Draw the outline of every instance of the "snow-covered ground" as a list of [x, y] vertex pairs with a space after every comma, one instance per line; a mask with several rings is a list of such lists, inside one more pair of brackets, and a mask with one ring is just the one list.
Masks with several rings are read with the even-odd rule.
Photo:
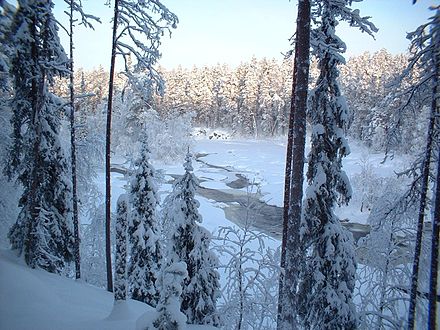
[[[192, 152], [196, 154], [204, 154], [200, 159], [204, 162], [193, 161], [194, 173], [200, 179], [202, 187], [226, 191], [240, 190], [246, 194], [246, 188], [232, 189], [226, 185], [236, 178], [234, 173], [241, 173], [260, 187], [265, 203], [281, 207], [283, 202], [283, 198], [286, 144], [285, 139], [258, 140], [242, 139], [210, 139], [202, 138], [196, 140]], [[367, 148], [356, 142], [350, 142], [351, 153], [344, 161], [344, 169], [351, 180], [358, 175], [367, 167], [376, 178], [389, 178], [409, 164], [409, 159], [404, 157], [396, 157], [383, 163], [384, 153], [373, 153]], [[220, 226], [229, 226], [233, 224], [226, 219], [224, 210], [225, 204], [197, 195], [200, 205], [199, 210], [203, 217], [203, 225], [212, 232], [216, 232]], [[365, 224], [369, 214], [368, 208], [361, 209], [361, 191], [354, 189], [351, 204], [335, 209], [338, 216], [351, 222]], [[174, 178], [169, 175], [183, 174], [184, 170], [182, 164], [165, 164], [155, 161], [154, 165], [157, 170], [162, 170], [165, 174], [165, 182]], [[121, 174], [113, 173], [112, 180], [113, 208], [115, 209], [115, 202], [120, 194], [124, 192], [126, 181]], [[172, 188], [171, 183], [163, 183], [160, 188], [160, 194], [162, 200]], [[280, 243], [271, 239], [265, 243], [275, 249]], [[104, 192], [104, 174], [100, 184]], [[124, 159], [116, 159], [115, 162], [123, 163]], [[306, 154], [310, 149], [306, 147]], [[214, 165], [214, 167], [205, 165], [207, 164]]]
[[[10, 330], [113, 330], [144, 329], [145, 324], [154, 317], [155, 313], [154, 309], [143, 303], [132, 300], [114, 306], [113, 294], [101, 289], [84, 283], [36, 269], [30, 269], [17, 259], [11, 251], [0, 250], [0, 329]], [[208, 330], [216, 328], [207, 326], [188, 326], [188, 330]]]
[[[154, 313], [151, 307], [138, 302], [129, 300], [126, 304], [115, 309], [113, 305], [113, 295], [101, 289], [40, 270], [32, 270], [27, 267], [13, 255], [11, 251], [0, 250], [0, 329], [136, 329], [153, 317]], [[241, 173], [259, 185], [265, 202], [278, 206], [282, 205], [284, 177], [285, 140], [206, 140], [196, 140], [193, 152], [206, 155], [202, 158], [205, 163], [194, 161], [195, 174], [202, 180], [201, 186], [213, 189], [232, 189], [225, 184], [236, 178], [235, 173]], [[352, 154], [343, 162], [349, 177], [359, 174], [367, 162], [375, 175], [385, 177], [393, 176], [393, 172], [404, 167], [406, 160], [401, 158], [382, 164], [383, 154], [369, 154], [368, 150], [352, 143]], [[221, 203], [198, 196], [200, 204], [199, 210], [203, 217], [203, 224], [209, 231], [215, 231], [220, 226], [232, 225], [226, 218]], [[369, 213], [360, 211], [360, 206], [354, 197], [354, 203], [337, 211], [340, 217], [355, 222], [365, 222]], [[124, 190], [125, 181], [120, 174], [114, 173], [112, 177], [112, 194], [114, 202]], [[180, 164], [168, 165], [155, 162], [155, 168], [165, 170], [165, 179], [171, 179], [170, 174], [183, 174], [183, 168]], [[171, 188], [171, 184], [167, 183], [161, 186], [160, 192], [163, 199]], [[268, 238], [267, 245], [274, 247], [278, 246], [279, 242]], [[210, 327], [189, 327], [189, 329], [207, 329]], [[98, 182], [103, 186], [104, 177], [99, 177]], [[218, 167], [207, 166], [207, 163]], [[136, 326], [138, 318], [140, 323]]]
[[[283, 202], [284, 177], [285, 165], [285, 139], [260, 140], [238, 139], [197, 139], [192, 152], [196, 154], [207, 154], [200, 160], [216, 167], [211, 167], [201, 162], [193, 161], [194, 173], [202, 181], [201, 186], [208, 188], [221, 190], [232, 189], [225, 184], [235, 179], [235, 174], [239, 172], [258, 185], [263, 195], [263, 200], [268, 204], [281, 207]], [[377, 178], [386, 178], [394, 176], [394, 172], [402, 171], [409, 163], [409, 159], [405, 157], [396, 157], [383, 163], [384, 153], [373, 153], [365, 147], [356, 142], [350, 142], [351, 153], [344, 161], [344, 169], [351, 180], [358, 175], [367, 167]], [[369, 214], [368, 209], [361, 210], [361, 192], [354, 189], [352, 202], [348, 206], [344, 206], [336, 210], [337, 215], [342, 219], [346, 219], [355, 223], [365, 223]], [[201, 206], [201, 211], [205, 221], [205, 226], [210, 230], [214, 230], [220, 225], [225, 224], [223, 212], [217, 209], [223, 205], [211, 200], [198, 196]], [[126, 182], [121, 174], [112, 173], [112, 193], [113, 209], [115, 209], [117, 197], [124, 192], [124, 186]], [[183, 168], [181, 164], [165, 164], [158, 162], [153, 162], [156, 169], [165, 171], [167, 181], [173, 178], [168, 174], [183, 174]], [[171, 188], [171, 184], [163, 184], [160, 189], [160, 195], [164, 198]], [[104, 174], [102, 174], [98, 182], [104, 192]], [[115, 163], [123, 163], [124, 159], [116, 158]], [[246, 188], [241, 188], [242, 192], [246, 194]]]
[[[233, 173], [240, 172], [250, 180], [258, 184], [264, 196], [263, 200], [272, 205], [282, 206], [283, 200], [285, 161], [285, 139], [271, 140], [239, 140], [235, 139], [225, 140], [204, 140], [197, 140], [194, 149], [194, 153], [208, 154], [202, 158], [205, 163], [230, 169]], [[403, 170], [408, 164], [408, 159], [400, 157], [382, 163], [385, 156], [381, 153], [372, 153], [366, 148], [352, 141], [351, 146], [351, 153], [344, 161], [344, 168], [350, 179], [362, 172], [367, 165], [376, 176], [384, 178], [393, 176], [395, 171]], [[220, 169], [208, 167], [201, 163], [194, 162], [195, 174], [205, 181], [200, 184], [204, 187], [215, 189], [229, 189], [225, 183], [232, 181], [231, 173]], [[335, 211], [341, 219], [347, 219], [351, 222], [365, 223], [368, 216], [368, 210], [361, 211], [359, 191], [354, 190], [353, 200], [351, 204], [340, 208]], [[183, 173], [182, 166], [167, 166], [160, 164], [156, 164], [156, 168], [163, 168], [168, 173]], [[221, 206], [214, 202], [204, 206], [202, 212], [204, 218], [208, 219], [214, 211], [213, 207]], [[205, 204], [207, 201], [199, 197], [200, 203]], [[245, 193], [247, 188], [242, 188], [242, 189]], [[170, 188], [165, 186], [164, 190]]]

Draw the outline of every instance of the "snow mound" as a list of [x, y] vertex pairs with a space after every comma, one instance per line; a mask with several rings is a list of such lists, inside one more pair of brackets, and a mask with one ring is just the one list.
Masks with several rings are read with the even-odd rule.
[[105, 320], [112, 321], [125, 320], [129, 320], [138, 317], [136, 313], [131, 310], [130, 305], [130, 301], [115, 301], [113, 307], [113, 308], [110, 314]]
[[[150, 317], [156, 316], [153, 308], [141, 302], [129, 300], [115, 304], [113, 294], [102, 289], [77, 281], [37, 269], [31, 269], [24, 265], [22, 260], [9, 250], [0, 249], [0, 329], [17, 330], [29, 329], [38, 330], [121, 330], [138, 329], [136, 325], [145, 324]], [[196, 329], [203, 330], [216, 329], [208, 326], [199, 326], [187, 325], [188, 330]], [[141, 318], [141, 322], [136, 321]]]

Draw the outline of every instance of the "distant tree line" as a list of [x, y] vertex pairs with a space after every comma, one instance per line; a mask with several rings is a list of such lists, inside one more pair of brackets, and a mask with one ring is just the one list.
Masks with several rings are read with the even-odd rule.
[[[193, 114], [193, 125], [211, 128], [228, 128], [233, 134], [263, 138], [287, 134], [292, 80], [291, 58], [280, 61], [265, 58], [259, 59], [254, 57], [236, 67], [219, 64], [212, 66], [194, 67], [190, 69], [180, 67], [173, 69], [159, 68], [165, 82], [165, 92], [163, 96], [152, 95], [148, 103], [150, 108], [161, 118], [174, 117], [178, 114]], [[396, 150], [406, 153], [413, 153], [423, 141], [423, 133], [426, 129], [429, 106], [429, 91], [425, 89], [417, 92], [409, 106], [411, 111], [405, 111], [405, 118], [396, 119], [396, 112], [403, 103], [402, 90], [419, 80], [417, 70], [406, 77], [402, 84], [397, 84], [398, 78], [404, 71], [410, 55], [404, 54], [393, 55], [383, 49], [373, 54], [367, 52], [350, 58], [347, 63], [339, 65], [340, 73], [339, 81], [348, 106], [348, 136], [364, 142], [368, 146], [377, 151], [384, 151], [392, 130], [398, 125], [398, 137], [394, 136], [394, 146]], [[90, 95], [84, 102], [88, 104], [79, 109], [79, 117], [98, 113], [103, 110], [106, 98], [108, 73], [101, 67], [90, 71], [79, 69], [76, 73], [76, 89]], [[126, 78], [121, 75], [115, 77], [115, 97], [120, 99], [123, 107], [127, 102]], [[146, 109], [139, 107], [130, 113], [131, 121], [124, 124], [133, 127], [145, 113]], [[311, 61], [309, 87], [313, 86], [319, 74], [316, 60]], [[67, 84], [60, 84], [56, 87], [61, 94], [68, 92]]]

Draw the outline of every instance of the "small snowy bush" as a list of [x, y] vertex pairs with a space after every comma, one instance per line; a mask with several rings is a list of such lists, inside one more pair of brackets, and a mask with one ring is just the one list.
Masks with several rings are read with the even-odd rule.
[[162, 275], [160, 278], [160, 285], [162, 289], [160, 299], [156, 310], [158, 315], [156, 319], [146, 327], [147, 330], [151, 330], [155, 329], [160, 330], [180, 330], [186, 328], [187, 317], [180, 310], [180, 297], [182, 293], [182, 280], [187, 277], [187, 265], [183, 262], [177, 262], [163, 268]]

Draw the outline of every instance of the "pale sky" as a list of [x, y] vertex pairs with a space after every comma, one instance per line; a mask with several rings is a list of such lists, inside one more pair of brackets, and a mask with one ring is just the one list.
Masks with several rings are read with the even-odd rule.
[[[254, 55], [258, 58], [264, 57], [282, 59], [282, 54], [289, 49], [289, 37], [294, 33], [296, 16], [296, 1], [280, 0], [163, 0], [164, 4], [179, 17], [178, 27], [173, 32], [171, 39], [165, 37], [161, 48], [162, 58], [159, 63], [168, 69], [179, 66], [188, 67], [224, 63], [235, 66], [242, 61], [247, 61]], [[438, 4], [438, 0], [418, 0], [417, 4], [412, 6], [412, 0], [365, 0], [360, 3], [354, 3], [354, 7], [361, 9], [361, 16], [372, 16], [372, 21], [379, 29], [375, 40], [365, 34], [341, 24], [336, 32], [348, 46], [346, 57], [360, 54], [366, 51], [374, 52], [383, 48], [387, 49], [393, 54], [405, 52], [408, 46], [406, 34], [425, 22], [432, 12], [427, 9], [430, 5]], [[106, 0], [83, 0], [85, 12], [101, 17], [103, 24], [95, 24], [95, 31], [87, 30], [81, 27], [77, 28], [75, 40], [76, 66], [91, 69], [101, 64], [106, 68], [109, 64], [111, 37], [111, 18], [114, 10], [105, 4]], [[63, 0], [55, 0], [55, 15], [59, 21], [66, 21], [66, 16], [63, 12], [65, 5]], [[67, 48], [67, 38], [60, 29], [60, 35]]]

